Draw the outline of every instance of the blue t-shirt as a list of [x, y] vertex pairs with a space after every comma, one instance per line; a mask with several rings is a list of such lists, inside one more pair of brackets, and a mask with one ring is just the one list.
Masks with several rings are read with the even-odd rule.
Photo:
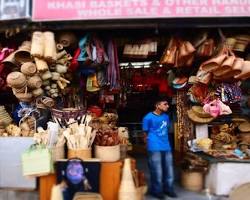
[[147, 132], [147, 147], [148, 151], [171, 151], [171, 148], [169, 143], [168, 134], [168, 130], [170, 123], [169, 117], [167, 114], [163, 113], [161, 115], [157, 115], [152, 112], [149, 112], [143, 119], [143, 123], [142, 125], [143, 131]]

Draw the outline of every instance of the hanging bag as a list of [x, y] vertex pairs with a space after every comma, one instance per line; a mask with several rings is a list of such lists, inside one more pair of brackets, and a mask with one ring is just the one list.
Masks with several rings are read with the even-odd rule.
[[49, 149], [42, 145], [31, 145], [28, 150], [27, 150], [23, 153], [21, 158], [22, 162], [22, 168], [23, 176], [43, 176], [53, 172], [54, 171], [53, 166], [53, 164], [51, 152]]

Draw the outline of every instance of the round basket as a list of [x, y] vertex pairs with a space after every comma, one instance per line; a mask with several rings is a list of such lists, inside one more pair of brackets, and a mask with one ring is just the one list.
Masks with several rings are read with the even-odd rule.
[[79, 158], [83, 160], [92, 158], [92, 152], [91, 154], [92, 150], [91, 152], [92, 149], [90, 148], [88, 149], [68, 149], [68, 153], [67, 155], [68, 159], [73, 158]]
[[181, 184], [185, 189], [193, 191], [201, 191], [203, 188], [204, 181], [203, 174], [202, 172], [194, 171], [187, 171], [182, 170], [181, 175]]
[[95, 158], [99, 158], [101, 161], [106, 162], [114, 162], [119, 160], [120, 158], [120, 145], [110, 146], [101, 146], [95, 145]]

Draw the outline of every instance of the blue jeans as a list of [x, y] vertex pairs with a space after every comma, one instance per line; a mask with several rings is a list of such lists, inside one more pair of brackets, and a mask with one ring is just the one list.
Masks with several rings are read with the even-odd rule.
[[155, 152], [149, 151], [148, 154], [148, 160], [150, 175], [151, 189], [151, 193], [153, 194], [157, 194], [170, 191], [173, 191], [174, 176], [173, 167], [173, 161], [172, 152], [162, 151]]

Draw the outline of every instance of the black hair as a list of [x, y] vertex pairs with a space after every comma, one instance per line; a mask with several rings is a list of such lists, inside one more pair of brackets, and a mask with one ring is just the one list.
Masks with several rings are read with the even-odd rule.
[[170, 102], [169, 98], [165, 95], [159, 95], [161, 96], [157, 96], [154, 100], [154, 105], [156, 105], [161, 102], [166, 101], [169, 103]]

